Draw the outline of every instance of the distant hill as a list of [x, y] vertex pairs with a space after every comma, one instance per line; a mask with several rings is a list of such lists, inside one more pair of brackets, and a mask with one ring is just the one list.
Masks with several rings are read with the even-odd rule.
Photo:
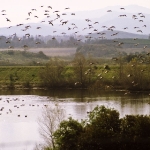
[[[104, 31], [99, 32], [101, 33], [105, 33], [104, 37], [106, 38], [104, 39], [132, 39], [136, 38], [141, 39], [147, 39], [150, 37], [147, 35], [135, 34], [133, 33], [121, 31], [116, 30], [112, 31], [102, 30]], [[94, 33], [90, 35], [94, 38], [97, 38], [102, 37], [102, 36], [95, 33]], [[113, 34], [116, 34], [114, 37]]]

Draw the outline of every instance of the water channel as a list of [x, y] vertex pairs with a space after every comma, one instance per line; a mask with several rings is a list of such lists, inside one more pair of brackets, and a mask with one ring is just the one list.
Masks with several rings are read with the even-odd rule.
[[67, 119], [70, 115], [75, 119], [81, 120], [87, 118], [87, 112], [93, 110], [94, 107], [98, 105], [104, 105], [110, 108], [114, 108], [119, 111], [121, 118], [128, 114], [132, 114], [134, 115], [138, 114], [149, 115], [150, 113], [150, 97], [148, 92], [135, 92], [127, 93], [123, 91], [100, 91], [78, 90], [21, 90], [5, 91], [1, 90], [0, 93], [0, 109], [2, 109], [0, 112], [0, 150], [33, 150], [36, 143], [38, 144], [43, 141], [39, 134], [39, 126], [37, 122], [38, 118], [41, 117], [41, 113], [44, 108], [44, 105], [48, 105], [50, 107], [54, 106], [56, 102], [65, 110]]

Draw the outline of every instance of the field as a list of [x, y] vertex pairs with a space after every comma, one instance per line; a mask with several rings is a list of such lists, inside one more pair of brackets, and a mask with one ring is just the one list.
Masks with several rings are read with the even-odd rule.
[[[37, 53], [40, 51], [43, 51], [44, 54], [48, 56], [53, 56], [51, 57], [56, 56], [69, 56], [75, 54], [76, 50], [76, 48], [31, 48], [26, 51], [30, 52]], [[14, 49], [10, 49], [12, 50], [16, 51], [14, 50], [25, 51], [23, 49], [17, 48], [19, 49], [16, 48]], [[0, 49], [0, 51], [6, 51], [9, 49]]]
[[0, 66], [5, 66], [20, 65], [24, 65], [28, 66], [32, 65], [33, 66], [38, 64], [42, 64], [48, 62], [48, 60], [52, 57], [60, 57], [66, 60], [67, 59], [72, 59], [73, 56], [76, 52], [76, 48], [32, 48], [25, 51], [22, 49], [17, 48], [19, 49], [14, 48], [16, 49], [0, 49]]
[[126, 52], [128, 54], [138, 52], [140, 53], [144, 51], [146, 52], [150, 52], [150, 48], [145, 48], [147, 49], [141, 48], [119, 48], [117, 49], [119, 53], [119, 51], [122, 52]]
[[36, 52], [34, 53], [41, 51], [43, 51], [44, 54], [48, 56], [68, 56], [72, 55], [76, 53], [76, 48], [34, 48], [36, 49], [32, 48], [27, 51], [32, 52]]

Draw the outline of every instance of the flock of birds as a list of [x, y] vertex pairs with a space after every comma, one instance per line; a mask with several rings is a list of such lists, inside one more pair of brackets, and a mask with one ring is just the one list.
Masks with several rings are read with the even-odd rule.
[[[87, 35], [84, 37], [87, 39], [94, 39], [93, 34], [97, 34], [98, 35], [98, 39], [105, 39], [106, 32], [104, 31], [109, 31], [112, 33], [111, 36], [114, 36], [114, 39], [119, 33], [114, 25], [108, 27], [108, 26], [103, 25], [102, 28], [105, 30], [101, 31], [97, 31], [99, 30], [95, 28], [95, 25], [97, 25], [100, 23], [97, 21], [93, 22], [91, 19], [87, 18], [85, 18], [86, 23], [87, 21], [87, 26], [82, 29], [80, 32], [78, 26], [74, 23], [70, 23], [70, 21], [68, 20], [64, 20], [63, 16], [69, 15], [74, 16], [77, 14], [68, 12], [63, 13], [58, 10], [53, 10], [52, 6], [39, 6], [44, 9], [42, 10], [44, 11], [43, 15], [47, 18], [47, 23], [46, 20], [42, 20], [41, 23], [46, 23], [53, 27], [56, 25], [55, 21], [59, 22], [60, 28], [62, 27], [60, 26], [65, 26], [67, 27], [67, 31], [68, 30], [74, 31], [71, 33], [76, 35], [76, 43], [73, 44], [76, 44], [84, 39], [80, 38], [82, 35], [82, 31], [86, 30], [87, 31]], [[142, 27], [143, 28], [147, 28], [147, 26], [148, 25], [144, 24], [144, 19], [146, 16], [141, 12], [132, 15], [132, 19], [135, 20], [137, 20], [143, 24]], [[28, 24], [20, 23], [15, 26], [20, 27], [21, 27], [22, 32], [26, 32], [24, 34], [25, 37], [29, 38], [31, 35], [28, 31], [32, 26]], [[35, 13], [39, 10], [34, 8], [27, 12], [26, 15], [27, 13], [27, 18], [24, 19], [26, 20], [30, 20], [33, 18], [39, 18], [39, 16]], [[1, 15], [4, 16], [5, 16], [6, 21], [9, 23], [14, 22], [11, 20], [12, 19], [7, 17], [7, 10], [1, 10]], [[9, 45], [9, 49], [13, 48], [15, 47], [11, 46], [11, 38], [14, 36], [16, 36], [16, 33], [13, 34], [6, 38], [6, 43], [10, 44]], [[125, 9], [124, 7], [120, 7], [122, 8], [118, 8], [123, 12], [117, 17], [127, 17], [127, 15], [125, 13]], [[123, 42], [119, 42], [119, 40], [114, 40], [113, 42], [119, 47], [123, 45], [125, 43]], [[135, 29], [137, 33], [143, 33], [142, 29], [138, 26], [135, 26], [134, 29]], [[66, 11], [71, 9], [68, 7], [67, 7], [63, 9]], [[114, 11], [112, 10], [107, 10], [107, 13], [111, 13]], [[54, 36], [53, 35], [52, 40], [56, 40], [58, 38]], [[37, 26], [36, 29], [39, 30], [41, 29], [41, 26]], [[21, 47], [25, 48], [28, 48], [28, 45], [24, 45]], [[13, 26], [10, 26], [6, 29], [8, 29], [8, 33], [10, 28], [13, 28]], [[145, 45], [144, 44], [143, 49], [145, 49], [149, 46]], [[68, 34], [65, 32], [60, 33], [63, 35], [64, 35]], [[122, 29], [126, 30], [130, 27], [125, 27]], [[133, 45], [138, 47], [139, 43], [137, 43]], [[50, 18], [55, 15], [54, 19], [50, 20]], [[55, 29], [53, 32], [54, 34], [58, 32]], [[18, 42], [22, 40], [22, 38], [18, 38]], [[38, 41], [34, 44], [40, 44], [40, 42]], [[75, 85], [79, 84], [80, 83], [76, 82]], [[132, 39], [135, 40], [137, 40], [137, 38]], [[38, 35], [39, 37], [43, 35]], [[3, 109], [2, 107], [1, 112]]]
[[[63, 16], [65, 16], [69, 14], [67, 13], [62, 13], [58, 10], [54, 10], [53, 12], [53, 8], [50, 6], [39, 6], [44, 9], [44, 11], [43, 15], [49, 20], [43, 20], [39, 23], [46, 23], [53, 27], [56, 25], [56, 20], [59, 24], [61, 29], [61, 26], [66, 26], [66, 29], [72, 31], [71, 35], [75, 35], [76, 39], [75, 45], [78, 45], [78, 41], [79, 42], [83, 41], [82, 35], [82, 31], [86, 30], [87, 31], [87, 35], [83, 38], [88, 39], [94, 39], [93, 34], [97, 34], [99, 36], [96, 38], [101, 39], [105, 39], [106, 33], [105, 31], [110, 31], [112, 32], [111, 36], [115, 36], [114, 37], [119, 34], [119, 33], [114, 25], [113, 27], [113, 25], [109, 27], [104, 25], [101, 28], [105, 29], [102, 31], [97, 31], [99, 30], [95, 28], [95, 24], [96, 25], [100, 23], [98, 21], [94, 22], [92, 22], [92, 20], [88, 18], [85, 18], [86, 23], [87, 21], [87, 26], [82, 29], [79, 30], [78, 26], [74, 23], [70, 23], [70, 21], [68, 20], [64, 20]], [[28, 38], [32, 35], [27, 31], [33, 26], [22, 23], [20, 23], [15, 26], [20, 27], [21, 27], [22, 32], [26, 32], [24, 34], [24, 36]], [[139, 22], [143, 23], [143, 28], [146, 28], [147, 26], [148, 25], [144, 24], [144, 18], [146, 17], [143, 13], [139, 12], [138, 14], [133, 14], [132, 18], [135, 20], [139, 20]], [[38, 10], [34, 8], [27, 12], [27, 18], [24, 19], [26, 20], [30, 20], [33, 18], [39, 18], [39, 16], [35, 14]], [[14, 21], [10, 20], [12, 19], [7, 17], [7, 10], [1, 10], [1, 15], [5, 16], [7, 22], [10, 23]], [[9, 45], [8, 48], [13, 48], [15, 47], [11, 46], [11, 38], [17, 34], [15, 33], [6, 38], [6, 43], [10, 44]], [[118, 16], [119, 17], [127, 17], [127, 15], [125, 13], [125, 8], [120, 8], [120, 10], [124, 13]], [[137, 33], [143, 33], [142, 29], [140, 27], [136, 26], [133, 28], [135, 29]], [[114, 40], [114, 43], [118, 46], [120, 46], [124, 44], [123, 42], [119, 42], [118, 40]], [[56, 40], [58, 38], [53, 34], [57, 34], [56, 30], [53, 31], [52, 40]], [[43, 27], [37, 25], [36, 29], [39, 30]], [[67, 7], [63, 9], [66, 11], [71, 9], [68, 7]], [[22, 46], [24, 48], [28, 48], [28, 46], [27, 44]], [[15, 27], [13, 26], [9, 26], [8, 29], [8, 33], [9, 31], [9, 29]], [[110, 13], [114, 11], [113, 10], [109, 10], [106, 12]], [[66, 32], [62, 32], [61, 35], [65, 35], [67, 34]], [[70, 13], [70, 15], [74, 16], [77, 14], [73, 13]], [[22, 40], [21, 36], [19, 39], [18, 37], [18, 42]], [[50, 18], [55, 15], [54, 19], [50, 20]], [[128, 27], [127, 27], [122, 28], [127, 31]], [[38, 41], [34, 44], [40, 44], [40, 42]], [[136, 46], [140, 43], [137, 43], [133, 45]], [[146, 45], [142, 48], [147, 48], [147, 45]], [[39, 35], [37, 35], [40, 37], [43, 35]], [[136, 38], [132, 39], [134, 40], [138, 39]], [[38, 30], [37, 33], [38, 34]]]
[[[0, 111], [0, 116], [3, 115], [7, 115], [12, 114], [17, 116], [15, 117], [22, 117], [27, 118], [30, 111], [34, 111], [33, 110], [33, 108], [40, 107], [38, 108], [43, 108], [48, 107], [48, 103], [41, 103], [43, 104], [37, 103], [29, 103], [25, 100], [20, 98], [8, 98], [10, 97], [2, 98], [1, 96], [0, 101], [0, 106], [1, 104]], [[23, 110], [26, 114], [23, 115], [22, 113], [22, 115], [18, 112], [22, 112]], [[31, 110], [30, 109], [31, 106]], [[27, 112], [26, 110], [27, 108]]]
[[[33, 102], [33, 99], [35, 98], [29, 98], [30, 100], [27, 100], [28, 98], [18, 97], [11, 98], [6, 96], [7, 97], [3, 96], [5, 97], [0, 97], [0, 123], [2, 118], [3, 119], [7, 119], [6, 116], [13, 116], [13, 119], [19, 118], [24, 119], [22, 118], [27, 118], [29, 115], [29, 118], [33, 119], [33, 117], [35, 117], [34, 119], [38, 119], [34, 116], [38, 113], [34, 113], [37, 112], [39, 110], [40, 113], [43, 108], [44, 110], [50, 107], [57, 107], [59, 104], [63, 106], [62, 108], [65, 110], [65, 105], [67, 105], [62, 103], [66, 102], [64, 103], [69, 102], [63, 99], [54, 100], [54, 102], [49, 96], [45, 98], [40, 97], [35, 100], [38, 100]], [[69, 111], [66, 115], [70, 116], [72, 115]], [[89, 103], [89, 100], [85, 102], [88, 103]], [[1, 118], [1, 116], [2, 116], [4, 117]]]

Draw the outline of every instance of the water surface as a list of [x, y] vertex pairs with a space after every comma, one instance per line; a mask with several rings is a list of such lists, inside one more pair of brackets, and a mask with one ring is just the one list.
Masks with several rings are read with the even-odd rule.
[[94, 107], [98, 105], [104, 105], [108, 107], [114, 108], [118, 110], [120, 114], [120, 117], [124, 117], [127, 114], [139, 114], [150, 115], [150, 98], [147, 92], [138, 92], [127, 94], [123, 91], [99, 91], [77, 90], [21, 90], [15, 91], [0, 91], [0, 109], [3, 109], [0, 112], [0, 150], [32, 150], [36, 143], [40, 143], [43, 141], [39, 134], [38, 129], [38, 125], [37, 121], [40, 116], [42, 111], [45, 107], [44, 105], [48, 105], [50, 107], [54, 107], [55, 103], [58, 103], [66, 112], [66, 117], [72, 116], [75, 119], [81, 120], [87, 118], [87, 112], [93, 110]]

